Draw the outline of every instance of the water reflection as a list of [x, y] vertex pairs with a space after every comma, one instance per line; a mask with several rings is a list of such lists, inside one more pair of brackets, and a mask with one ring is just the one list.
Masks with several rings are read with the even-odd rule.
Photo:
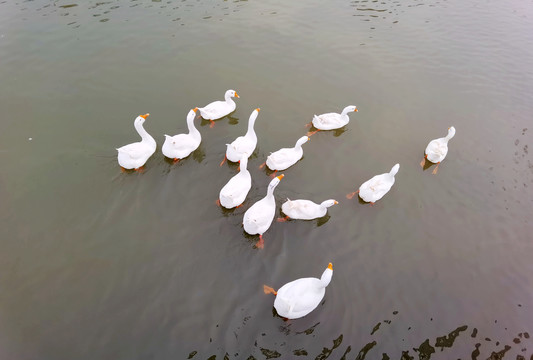
[[347, 128], [345, 125], [344, 127], [337, 129], [333, 130], [334, 137], [338, 137], [344, 133], [345, 131], [346, 133]]
[[[91, 6], [91, 5], [87, 8], [89, 9], [94, 9], [104, 5], [110, 4], [112, 2], [106, 1], [99, 1], [101, 2], [96, 2], [95, 4]], [[114, 8], [116, 8], [115, 6]]]
[[[239, 172], [240, 168], [240, 166], [238, 162], [226, 161], [228, 167], [234, 171], [235, 173]], [[250, 156], [249, 159], [251, 158]]]
[[[368, 352], [377, 345], [377, 342], [375, 341], [371, 341], [373, 342], [368, 343], [361, 348], [357, 355], [355, 359], [357, 360], [361, 360], [365, 359]], [[348, 347], [348, 348], [341, 359], [345, 359], [345, 355], [351, 350], [351, 347]], [[383, 354], [384, 356], [386, 355], [384, 354]]]
[[[321, 322], [319, 322], [304, 330], [300, 332], [296, 332], [297, 336], [299, 334], [302, 334], [309, 335], [313, 333], [315, 329], [320, 323]], [[322, 303], [323, 305], [323, 302]], [[275, 308], [274, 309], [275, 311]]]
[[320, 218], [316, 219], [316, 226], [319, 227], [327, 223], [331, 217], [329, 214], [326, 214], [326, 215]]
[[333, 340], [333, 346], [330, 348], [324, 347], [322, 351], [316, 358], [318, 360], [325, 359], [329, 357], [333, 352], [334, 350], [340, 346], [343, 340], [343, 336], [342, 333], [339, 337]]
[[424, 170], [422, 171], [425, 171], [436, 164], [433, 163], [424, 158], [423, 158], [421, 162], [423, 163], [422, 169]]
[[266, 359], [270, 359], [277, 358], [281, 357], [281, 354], [275, 350], [271, 350], [264, 348], [260, 348], [261, 352], [266, 358]]
[[205, 148], [202, 141], [197, 149], [188, 156], [184, 158], [176, 160], [164, 156], [160, 153], [156, 153], [158, 159], [162, 156], [161, 163], [165, 163], [170, 166], [165, 167], [164, 173], [167, 174], [174, 168], [179, 167], [187, 163], [191, 159], [198, 163], [202, 163], [206, 156], [205, 152]]
[[[214, 202], [220, 209], [221, 214], [225, 217], [228, 217], [233, 216], [234, 212], [238, 209], [234, 207], [235, 208], [228, 209], [224, 207], [219, 204], [219, 199], [218, 199], [215, 201]], [[243, 203], [243, 207], [244, 205], [246, 203]]]
[[228, 124], [233, 125], [237, 125], [239, 121], [240, 120], [236, 117], [235, 117], [228, 115], [228, 120], [229, 118]]
[[198, 163], [202, 163], [205, 159], [206, 158], [206, 154], [205, 149], [203, 143], [201, 143], [199, 147], [191, 154], [193, 159]]
[[308, 136], [311, 136], [318, 133], [325, 133], [332, 132], [334, 137], [338, 137], [342, 135], [347, 130], [347, 126], [343, 126], [342, 128], [331, 130], [320, 130], [311, 125], [308, 134], [307, 132]]
[[[161, 0], [153, 0], [148, 3], [135, 0], [130, 0], [128, 8], [132, 9], [139, 8], [155, 12], [159, 15], [170, 17], [171, 21], [181, 21], [181, 26], [191, 21], [217, 19], [221, 21], [223, 17], [230, 16], [239, 11], [239, 8], [246, 6], [246, 2], [219, 2], [214, 4], [208, 8], [209, 14], [205, 13], [206, 9], [205, 5], [193, 0], [185, 0], [181, 1], [180, 6], [169, 6], [170, 2], [163, 4]], [[56, 5], [56, 1], [50, 0], [43, 5], [43, 1], [24, 1], [18, 11], [30, 11], [41, 12], [41, 16], [49, 16], [55, 14], [62, 17], [77, 17], [80, 19], [79, 23], [86, 25], [90, 22], [90, 18], [96, 18], [106, 14], [111, 14], [108, 18], [98, 20], [100, 23], [112, 20], [125, 21], [129, 21], [133, 16], [128, 19], [124, 19], [119, 15], [112, 11], [120, 8], [120, 5], [110, 1], [98, 1], [92, 0], [85, 2]], [[188, 16], [175, 16], [184, 14], [183, 12], [188, 13]], [[74, 25], [74, 22], [69, 22], [64, 25]], [[71, 27], [74, 28], [79, 28], [80, 24]], [[8, 1], [2, 1], [0, 4], [4, 4]], [[138, 14], [141, 16], [147, 14]]]
[[446, 336], [442, 336], [437, 338], [436, 340], [435, 347], [440, 347], [441, 352], [445, 347], [452, 347], [454, 342], [461, 332], [466, 331], [467, 327], [466, 325], [459, 327], [451, 332]]
[[239, 118], [235, 117], [230, 114], [220, 119], [214, 120], [215, 121], [207, 120], [201, 117], [200, 126], [203, 127], [209, 124], [209, 127], [213, 128], [222, 123], [227, 119], [228, 120], [228, 124], [233, 125], [235, 125], [239, 123]]
[[[260, 249], [258, 244], [260, 239], [259, 240], [259, 235], [252, 235], [248, 234], [243, 228], [242, 233], [243, 237], [247, 240], [247, 242], [251, 245], [256, 249]], [[273, 240], [274, 239], [269, 239], [268, 235], [268, 231], [267, 233], [263, 234], [263, 238], [264, 244], [263, 242], [263, 247], [267, 247], [269, 242], [269, 240]], [[242, 221], [241, 224], [242, 226]]]
[[276, 219], [278, 223], [279, 222], [289, 222], [287, 223], [295, 222], [314, 223], [316, 227], [319, 227], [327, 223], [331, 217], [328, 213], [325, 216], [318, 218], [310, 220], [294, 219], [287, 217], [286, 216], [280, 209], [279, 211], [280, 217]]
[[[402, 360], [430, 360], [435, 353], [436, 355], [438, 348], [440, 353], [444, 353], [445, 358], [457, 358], [452, 354], [446, 355], [446, 349], [451, 349], [456, 341], [469, 327], [465, 325], [461, 325], [449, 333], [441, 336], [436, 337], [432, 342], [428, 337], [417, 346], [407, 350], [401, 350], [399, 354], [389, 354], [385, 352], [381, 352], [381, 360], [397, 359]], [[332, 340], [332, 345], [323, 347], [321, 352], [313, 356], [309, 350], [304, 347], [299, 347], [293, 350], [285, 350], [273, 348], [259, 347], [261, 354], [268, 359], [275, 358], [289, 358], [290, 355], [297, 356], [303, 356], [317, 360], [329, 359], [332, 355], [334, 359], [349, 359], [348, 354], [352, 352], [353, 345], [347, 345], [342, 352], [339, 349], [343, 343], [344, 335], [342, 334]], [[371, 359], [377, 359], [380, 357], [377, 352], [380, 347], [380, 341], [376, 340], [372, 340], [362, 346], [353, 359], [358, 360]], [[501, 344], [497, 341], [496, 345], [499, 349], [485, 351], [488, 360], [498, 360], [503, 359], [508, 351], [512, 349], [512, 346], [507, 344]], [[471, 359], [478, 360], [482, 352], [482, 344], [477, 342], [472, 345]], [[290, 319], [279, 326], [279, 332], [287, 336], [292, 336]], [[320, 323], [317, 323], [307, 329], [293, 334], [308, 336], [313, 334]], [[525, 339], [529, 339], [529, 333], [520, 333], [513, 340], [513, 344], [518, 344]], [[189, 355], [188, 359], [194, 358], [198, 353], [198, 351], [192, 351]], [[526, 360], [525, 356], [517, 353], [516, 360]], [[527, 347], [521, 347], [520, 352], [527, 354]], [[251, 354], [241, 358], [253, 359], [257, 359]], [[381, 323], [378, 323], [371, 333], [374, 333]], [[278, 316], [274, 308], [272, 308], [273, 316]], [[224, 359], [229, 358], [227, 351], [224, 355]], [[463, 343], [468, 341], [468, 338], [463, 338]], [[212, 355], [210, 358], [216, 359], [216, 355]], [[471, 339], [476, 337], [473, 332]], [[478, 330], [474, 328], [476, 335]], [[486, 341], [491, 341], [487, 337]]]

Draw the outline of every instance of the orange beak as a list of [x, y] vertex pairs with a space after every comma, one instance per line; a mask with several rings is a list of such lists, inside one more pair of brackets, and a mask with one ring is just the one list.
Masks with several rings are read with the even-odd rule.
[[329, 263], [328, 265], [328, 269], [333, 270], [333, 268], [332, 263]]
[[235, 97], [240, 98], [240, 97], [237, 93], [236, 91], [235, 93]]
[[192, 110], [196, 113], [197, 112], [198, 108], [196, 107]]
[[255, 110], [259, 112], [260, 110], [260, 108], [256, 108]]
[[146, 118], [151, 114], [148, 113], [144, 115], [140, 115], [140, 117], [144, 118], [146, 121]]
[[279, 181], [280, 180], [284, 177], [284, 174], [282, 174], [276, 177]]
[[337, 205], [338, 203], [338, 201], [334, 201], [334, 204]]
[[357, 107], [355, 110], [354, 108], [354, 112], [358, 112], [358, 111]]

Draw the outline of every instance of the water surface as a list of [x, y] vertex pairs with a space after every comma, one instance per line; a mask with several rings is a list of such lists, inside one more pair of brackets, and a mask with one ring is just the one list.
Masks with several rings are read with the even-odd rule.
[[[531, 358], [533, 314], [533, 247], [532, 242], [533, 160], [531, 156], [533, 99], [533, 6], [531, 2], [437, 1], [180, 1], [33, 1], [0, 2], [0, 160], [1, 229], [0, 240], [0, 359], [242, 359], [289, 358], [374, 359]], [[259, 166], [270, 152], [292, 145], [305, 132], [313, 114], [336, 111], [352, 103], [360, 109], [341, 132], [318, 132], [304, 147], [304, 159], [287, 171], [276, 191], [278, 206], [285, 198], [336, 199], [340, 202], [321, 221], [274, 223], [266, 234], [264, 250], [254, 248], [257, 238], [245, 235], [240, 224], [245, 210], [264, 195], [270, 178]], [[221, 188], [237, 170], [234, 164], [219, 165], [228, 142], [245, 133], [249, 114], [257, 107], [262, 108], [256, 124], [259, 147], [248, 163], [254, 184], [243, 207], [227, 212], [214, 205]], [[285, 322], [273, 313], [273, 297], [262, 294], [263, 283], [276, 288], [299, 277], [319, 276], [330, 261], [335, 271], [322, 304], [306, 318]], [[200, 149], [178, 164], [165, 160], [160, 151], [164, 134], [186, 132], [186, 112], [220, 98], [229, 87], [238, 91], [237, 110], [210, 129], [207, 121], [195, 120], [203, 139]], [[140, 173], [122, 173], [117, 165], [115, 148], [137, 140], [132, 120], [149, 111], [145, 129], [155, 137], [159, 148]], [[393, 189], [373, 207], [344, 197], [373, 175], [387, 171], [396, 163], [402, 164]], [[436, 176], [418, 166], [429, 140], [443, 136], [452, 124], [458, 131]]]

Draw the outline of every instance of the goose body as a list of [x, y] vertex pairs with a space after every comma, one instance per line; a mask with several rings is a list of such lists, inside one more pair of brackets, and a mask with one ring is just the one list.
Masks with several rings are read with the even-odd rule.
[[318, 306], [322, 300], [325, 294], [326, 288], [329, 284], [332, 278], [333, 270], [332, 264], [330, 262], [328, 266], [324, 271], [320, 279], [316, 278], [301, 278], [288, 283], [284, 285], [277, 291], [274, 306], [278, 314], [283, 317], [290, 319], [295, 319], [300, 318], [308, 314]]
[[219, 196], [220, 204], [224, 207], [229, 209], [241, 205], [244, 201], [251, 187], [251, 176], [247, 168], [248, 156], [242, 155], [240, 162], [240, 170], [238, 174], [234, 175], [220, 191]]
[[167, 157], [176, 160], [184, 158], [190, 155], [195, 150], [198, 148], [201, 142], [201, 135], [194, 125], [194, 121], [197, 109], [197, 108], [190, 110], [187, 116], [187, 122], [189, 133], [187, 134], [180, 134], [173, 136], [165, 135], [165, 141], [162, 147], [162, 152]]
[[259, 234], [260, 236], [268, 230], [274, 218], [276, 205], [273, 193], [276, 186], [284, 176], [283, 174], [276, 177], [269, 183], [266, 196], [251, 206], [245, 213], [243, 219], [243, 223], [244, 229], [248, 234], [253, 235]]
[[156, 149], [156, 143], [153, 137], [147, 133], [143, 126], [144, 123], [149, 114], [137, 116], [134, 122], [134, 126], [141, 137], [141, 141], [129, 144], [116, 149], [118, 152], [117, 158], [120, 166], [125, 169], [137, 169], [143, 166]]
[[426, 159], [433, 163], [440, 163], [446, 157], [448, 150], [448, 141], [455, 136], [455, 129], [453, 126], [449, 128], [447, 136], [430, 141], [425, 150]]
[[345, 107], [341, 113], [327, 113], [320, 115], [314, 115], [312, 123], [314, 127], [320, 130], [329, 130], [338, 129], [348, 124], [350, 120], [348, 114], [350, 112], [356, 112], [358, 111], [356, 106], [352, 105]]
[[380, 199], [390, 190], [393, 185], [395, 181], [395, 174], [399, 171], [400, 164], [395, 164], [389, 173], [380, 174], [373, 177], [369, 180], [365, 182], [360, 186], [359, 191], [359, 195], [364, 201], [368, 202], [373, 203]]
[[227, 144], [226, 157], [229, 161], [236, 162], [240, 160], [244, 153], [248, 157], [253, 153], [256, 147], [257, 143], [257, 138], [256, 134], [254, 130], [254, 125], [260, 110], [261, 109], [257, 108], [251, 114], [249, 120], [247, 133], [244, 136], [240, 136], [236, 139], [230, 144]]
[[210, 103], [204, 107], [198, 109], [202, 117], [207, 120], [214, 120], [219, 119], [229, 114], [235, 110], [236, 106], [235, 102], [232, 99], [233, 96], [239, 98], [239, 95], [233, 90], [227, 90], [225, 93], [225, 101], [217, 101]]
[[282, 212], [292, 219], [312, 220], [313, 219], [322, 217], [326, 215], [328, 208], [339, 203], [333, 199], [324, 201], [320, 204], [317, 204], [309, 200], [293, 200], [287, 199], [287, 201], [282, 204]]
[[302, 158], [303, 154], [302, 144], [306, 143], [310, 138], [307, 136], [302, 136], [296, 143], [295, 147], [291, 148], [283, 148], [277, 151], [272, 153], [267, 157], [266, 164], [271, 170], [284, 170], [295, 164], [299, 160]]

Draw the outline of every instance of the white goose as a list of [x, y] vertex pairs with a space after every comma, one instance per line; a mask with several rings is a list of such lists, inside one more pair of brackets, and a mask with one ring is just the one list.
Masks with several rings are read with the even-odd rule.
[[452, 126], [448, 129], [448, 133], [446, 137], [435, 139], [429, 142], [425, 150], [425, 156], [421, 163], [422, 168], [423, 167], [426, 159], [433, 163], [436, 163], [437, 165], [431, 174], [436, 174], [438, 170], [438, 167], [441, 161], [443, 161], [447, 154], [448, 150], [448, 141], [453, 138], [456, 132], [455, 128]]
[[298, 140], [293, 148], [283, 148], [277, 151], [272, 153], [267, 157], [266, 164], [269, 168], [269, 169], [277, 171], [280, 170], [284, 170], [295, 164], [299, 160], [303, 157], [303, 152], [302, 145], [310, 140], [308, 136], [303, 136]]
[[232, 177], [228, 182], [221, 190], [219, 196], [220, 205], [228, 209], [240, 206], [244, 201], [251, 187], [251, 175], [247, 169], [248, 155], [242, 155], [240, 162], [240, 172]]
[[392, 167], [390, 172], [374, 176], [369, 180], [363, 183], [357, 191], [353, 193], [347, 195], [347, 197], [351, 199], [357, 192], [359, 195], [364, 201], [369, 202], [373, 204], [384, 196], [390, 190], [393, 185], [395, 181], [395, 176], [399, 169], [401, 165], [397, 164]]
[[183, 158], [189, 156], [192, 152], [198, 148], [201, 142], [201, 135], [194, 125], [194, 121], [197, 110], [197, 108], [190, 110], [187, 116], [187, 124], [189, 132], [188, 134], [180, 134], [173, 136], [165, 135], [165, 141], [162, 147], [162, 151], [165, 156], [172, 159], [176, 162]]
[[287, 199], [287, 201], [282, 204], [282, 212], [287, 215], [285, 218], [278, 218], [278, 221], [285, 221], [290, 218], [295, 219], [310, 220], [322, 217], [326, 215], [328, 208], [339, 203], [337, 201], [332, 199], [323, 201], [321, 204], [317, 204], [309, 200], [293, 200]]
[[[257, 138], [256, 134], [254, 130], [254, 125], [258, 115], [260, 108], [256, 108], [251, 114], [249, 118], [248, 129], [244, 136], [240, 136], [236, 139], [230, 144], [227, 144], [227, 148], [225, 158], [230, 161], [235, 162], [239, 161], [244, 153], [248, 157], [253, 153], [256, 147], [257, 142]], [[225, 162], [223, 161], [221, 165]]]
[[214, 126], [213, 120], [219, 119], [229, 114], [235, 110], [236, 106], [235, 102], [232, 99], [233, 96], [239, 98], [239, 95], [233, 90], [227, 90], [224, 97], [226, 101], [217, 101], [210, 103], [204, 107], [198, 109], [204, 119], [212, 121], [210, 127]]
[[[344, 108], [341, 114], [335, 113], [327, 113], [320, 115], [314, 115], [312, 122], [312, 124], [316, 129], [321, 130], [329, 130], [338, 129], [348, 124], [350, 120], [348, 114], [350, 112], [357, 112], [357, 106], [351, 105]], [[312, 132], [311, 135], [316, 132]]]
[[148, 159], [156, 150], [156, 143], [153, 137], [147, 133], [143, 126], [144, 123], [149, 114], [139, 115], [134, 122], [134, 126], [136, 130], [141, 137], [141, 141], [139, 142], [129, 144], [116, 149], [118, 152], [118, 162], [121, 167], [125, 169], [133, 169], [137, 170], [145, 164]]
[[289, 319], [295, 319], [300, 318], [308, 314], [316, 308], [322, 300], [325, 294], [326, 288], [329, 284], [332, 278], [333, 270], [332, 264], [330, 262], [320, 278], [301, 278], [288, 283], [282, 286], [277, 292], [272, 288], [264, 285], [264, 293], [272, 293], [276, 295], [274, 306], [278, 314], [282, 317]]
[[269, 228], [275, 216], [275, 199], [273, 194], [274, 190], [284, 176], [283, 174], [273, 179], [268, 186], [267, 195], [262, 199], [257, 202], [245, 212], [243, 219], [244, 230], [251, 235], [259, 234], [259, 242], [255, 245], [259, 248], [264, 248], [264, 242], [262, 236]]

